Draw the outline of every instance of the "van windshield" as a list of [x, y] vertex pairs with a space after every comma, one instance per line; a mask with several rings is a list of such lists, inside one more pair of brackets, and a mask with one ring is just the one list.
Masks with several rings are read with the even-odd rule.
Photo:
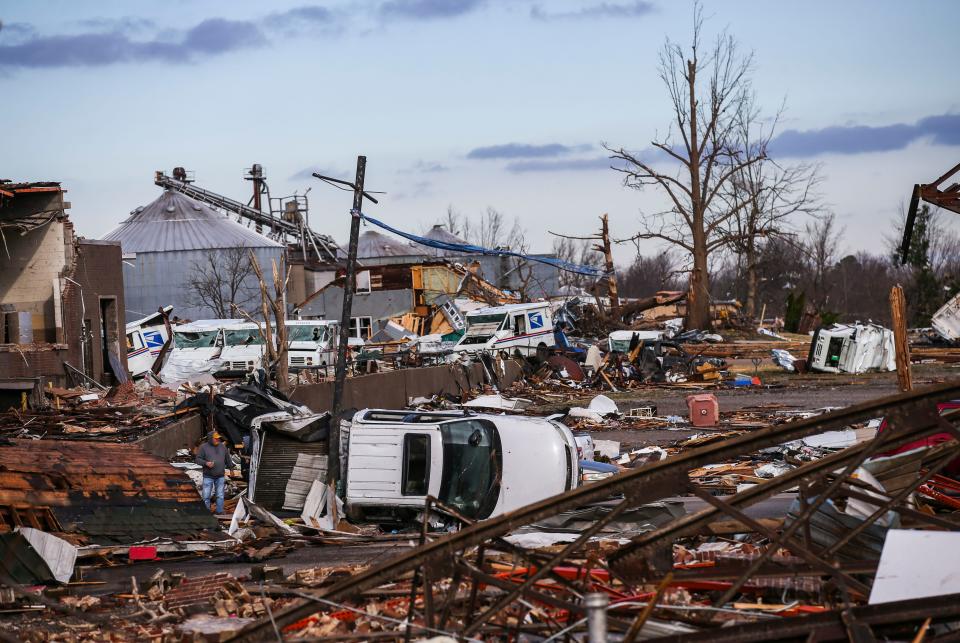
[[215, 346], [216, 339], [219, 331], [215, 330], [210, 331], [188, 332], [184, 331], [174, 332], [174, 345], [178, 348], [198, 348], [211, 347]]
[[489, 422], [472, 419], [444, 424], [440, 426], [443, 446], [443, 466], [439, 499], [466, 516], [475, 519], [487, 518], [496, 506], [500, 491], [502, 459], [499, 437], [495, 427]]
[[497, 331], [501, 329], [503, 323], [506, 318], [506, 314], [498, 314], [494, 315], [479, 315], [467, 317], [468, 328], [459, 343], [464, 345], [471, 344], [483, 344], [490, 340]]
[[321, 342], [327, 341], [328, 333], [328, 326], [324, 325], [301, 325], [292, 325], [287, 327], [288, 341]]
[[243, 329], [239, 330], [225, 330], [225, 342], [226, 346], [239, 346], [260, 345], [264, 344], [264, 340], [258, 329]]

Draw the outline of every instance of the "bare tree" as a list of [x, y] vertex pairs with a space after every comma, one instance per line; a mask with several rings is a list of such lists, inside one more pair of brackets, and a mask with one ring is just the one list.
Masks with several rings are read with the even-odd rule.
[[[592, 242], [593, 238], [575, 238], [559, 236], [553, 242], [552, 252], [558, 259], [570, 263], [597, 268], [602, 268], [604, 264], [604, 255], [596, 250]], [[581, 288], [586, 288], [595, 280], [587, 275], [568, 271], [560, 271], [559, 282], [562, 287]]]
[[834, 214], [829, 212], [826, 216], [806, 225], [806, 241], [807, 253], [811, 268], [810, 272], [813, 292], [813, 302], [817, 312], [823, 312], [828, 302], [829, 296], [829, 288], [828, 279], [830, 270], [836, 265], [839, 259], [840, 245], [840, 239], [843, 235], [843, 229], [838, 229]]
[[217, 318], [229, 318], [233, 316], [235, 308], [243, 310], [256, 298], [256, 290], [250, 286], [248, 280], [254, 273], [246, 248], [227, 248], [206, 255], [203, 260], [194, 262], [187, 280], [188, 298], [192, 306], [211, 309]]
[[[275, 374], [276, 388], [285, 393], [289, 391], [288, 338], [286, 323], [285, 297], [290, 275], [289, 271], [285, 270], [282, 261], [279, 270], [275, 259], [272, 263], [273, 294], [270, 293], [260, 266], [254, 254], [251, 250], [248, 257], [259, 282], [261, 314], [263, 318], [262, 324], [246, 315], [248, 319], [257, 323], [261, 334], [265, 340], [265, 362]], [[285, 278], [281, 277], [285, 272]]]
[[710, 50], [703, 55], [702, 8], [698, 3], [694, 8], [692, 41], [689, 52], [668, 39], [660, 54], [659, 74], [668, 91], [674, 114], [673, 124], [664, 139], [652, 141], [652, 146], [673, 163], [680, 164], [674, 171], [661, 171], [638, 153], [605, 145], [612, 158], [625, 164], [614, 169], [624, 174], [624, 185], [637, 189], [654, 186], [669, 197], [670, 208], [644, 219], [642, 231], [635, 238], [663, 240], [682, 249], [692, 257], [688, 291], [687, 323], [689, 327], [707, 328], [710, 323], [708, 260], [710, 253], [728, 243], [723, 227], [727, 220], [737, 215], [738, 210], [729, 208], [717, 197], [731, 178], [764, 156], [765, 149], [742, 150], [736, 147], [736, 114], [751, 97], [749, 74], [752, 67], [752, 54], [741, 54], [734, 38], [724, 32], [718, 37]]
[[[744, 315], [752, 319], [756, 316], [761, 248], [767, 241], [776, 238], [795, 244], [790, 218], [799, 213], [813, 214], [818, 205], [814, 190], [819, 180], [819, 166], [810, 164], [780, 165], [763, 154], [774, 134], [779, 115], [766, 126], [760, 119], [752, 97], [740, 105], [736, 115], [733, 133], [735, 147], [757, 162], [740, 165], [720, 192], [720, 196], [726, 210], [735, 213], [724, 221], [721, 229], [730, 249], [737, 257], [740, 270], [746, 281]], [[736, 158], [732, 157], [730, 162], [737, 164]]]
[[638, 253], [633, 263], [620, 275], [619, 282], [623, 296], [634, 298], [641, 297], [647, 297], [661, 290], [674, 290], [682, 288], [682, 283], [678, 280], [677, 276], [681, 271], [677, 268], [675, 259], [669, 250], [664, 250], [652, 256], [645, 256]]

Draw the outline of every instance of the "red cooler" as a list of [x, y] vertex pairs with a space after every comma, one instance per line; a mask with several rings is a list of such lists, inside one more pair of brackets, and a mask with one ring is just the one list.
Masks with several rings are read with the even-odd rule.
[[719, 404], [714, 394], [698, 394], [688, 396], [687, 401], [690, 421], [693, 426], [702, 427], [712, 427], [717, 426], [719, 419]]

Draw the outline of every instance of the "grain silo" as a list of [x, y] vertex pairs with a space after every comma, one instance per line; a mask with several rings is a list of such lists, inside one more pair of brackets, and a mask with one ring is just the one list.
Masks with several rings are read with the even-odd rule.
[[239, 316], [231, 309], [230, 301], [251, 312], [259, 311], [259, 284], [246, 259], [251, 249], [269, 279], [271, 261], [276, 260], [279, 266], [285, 250], [283, 245], [238, 223], [208, 206], [178, 192], [165, 190], [161, 196], [149, 204], [138, 208], [104, 239], [119, 241], [122, 247], [126, 316], [130, 319], [148, 315], [162, 306], [174, 305], [174, 315], [184, 319], [203, 319]]

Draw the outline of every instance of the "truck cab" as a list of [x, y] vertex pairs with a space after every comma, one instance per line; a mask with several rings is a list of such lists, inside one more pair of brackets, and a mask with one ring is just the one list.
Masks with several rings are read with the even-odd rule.
[[467, 326], [466, 331], [454, 348], [455, 351], [471, 353], [490, 351], [504, 351], [511, 355], [518, 353], [523, 356], [530, 357], [543, 354], [550, 348], [555, 346], [554, 329], [549, 303], [544, 302], [515, 304], [478, 309], [467, 314], [465, 318]]
[[199, 320], [191, 323], [175, 325], [173, 345], [168, 358], [160, 373], [161, 379], [165, 382], [189, 381], [193, 377], [203, 374], [212, 374], [221, 370], [224, 364], [221, 354], [224, 346], [223, 326], [232, 323], [241, 323], [242, 320]]
[[349, 428], [346, 473], [346, 510], [351, 519], [387, 522], [409, 522], [425, 507], [426, 496], [432, 496], [466, 516], [479, 521], [570, 490], [581, 482], [576, 441], [567, 426], [552, 420], [520, 416], [366, 409], [355, 414]]
[[286, 320], [288, 351], [288, 363], [292, 371], [307, 369], [325, 368], [335, 363], [339, 326], [338, 322], [330, 320]]
[[223, 326], [223, 350], [221, 354], [224, 364], [219, 374], [237, 376], [241, 376], [262, 366], [265, 350], [265, 340], [262, 330], [258, 324], [250, 322], [228, 324]]

